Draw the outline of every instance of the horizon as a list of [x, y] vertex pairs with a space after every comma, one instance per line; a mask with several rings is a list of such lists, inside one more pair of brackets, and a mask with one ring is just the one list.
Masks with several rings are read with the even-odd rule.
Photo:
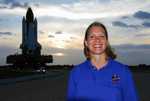
[[0, 0], [0, 61], [0, 65], [5, 65], [6, 57], [11, 54], [20, 54], [21, 50], [20, 51], [19, 47], [22, 41], [22, 19], [26, 14], [28, 7], [31, 7], [35, 18], [37, 18], [38, 26], [38, 41], [42, 46], [42, 55], [54, 55], [54, 64], [78, 64], [85, 60], [83, 52], [83, 44], [84, 34], [87, 27], [94, 21], [98, 21], [103, 23], [106, 27], [108, 31], [109, 41], [113, 49], [114, 49], [118, 56], [117, 60], [125, 64], [130, 65], [136, 65], [143, 64], [150, 65], [149, 58], [150, 60], [150, 7], [149, 9], [150, 3], [148, 0], [141, 1], [133, 0], [132, 1], [128, 0], [62, 0], [58, 1], [40, 0], [35, 1], [33, 0], [22, 0], [21, 2], [18, 0]]

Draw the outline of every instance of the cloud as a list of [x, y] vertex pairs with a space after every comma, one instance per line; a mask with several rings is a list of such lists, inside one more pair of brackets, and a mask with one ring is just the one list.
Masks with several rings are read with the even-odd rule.
[[56, 31], [58, 32], [55, 32], [55, 34], [62, 34], [64, 33], [60, 31]]
[[[78, 49], [82, 49], [83, 42], [85, 29], [86, 29], [89, 24], [94, 20], [100, 21], [104, 23], [108, 28], [108, 30], [113, 33], [111, 33], [113, 40], [114, 44], [129, 43], [137, 43], [135, 44], [144, 43], [149, 43], [149, 41], [146, 42], [144, 41], [149, 39], [145, 36], [148, 36], [149, 32], [144, 31], [149, 29], [145, 27], [150, 25], [146, 24], [138, 18], [133, 17], [133, 14], [141, 9], [142, 10], [143, 8], [148, 11], [149, 8], [145, 8], [145, 2], [141, 3], [142, 4], [136, 3], [140, 1], [117, 0], [112, 1], [106, 4], [105, 2], [105, 4], [101, 1], [100, 3], [96, 4], [92, 4], [93, 0], [85, 0], [88, 2], [83, 3], [79, 1], [80, 2], [75, 2], [71, 4], [65, 3], [67, 4], [51, 4], [52, 1], [46, 0], [41, 1], [42, 0], [30, 0], [32, 1], [26, 4], [26, 5], [30, 5], [34, 2], [40, 1], [38, 2], [40, 4], [38, 8], [36, 7], [32, 7], [34, 13], [38, 20], [39, 26], [38, 24], [39, 31], [38, 31], [40, 36], [39, 39], [43, 45], [50, 48], [50, 49], [54, 47], [58, 48], [61, 46], [65, 49], [75, 48]], [[24, 0], [22, 1], [17, 0], [9, 0], [7, 1], [8, 5], [0, 5], [2, 8], [6, 6], [7, 7], [18, 7], [14, 9], [1, 9], [0, 13], [1, 15], [2, 21], [5, 17], [5, 21], [1, 22], [1, 31], [9, 31], [11, 30], [18, 34], [21, 33], [21, 22], [20, 24], [23, 15], [25, 15], [26, 11], [24, 8], [20, 8], [21, 6], [24, 7], [25, 3], [24, 4]], [[126, 48], [131, 51], [132, 45], [130, 48], [129, 46], [125, 48], [125, 45], [122, 50], [119, 47], [119, 51], [120, 49], [122, 54]], [[12, 3], [12, 1], [17, 1], [20, 3]], [[110, 25], [113, 20], [114, 22], [113, 26]], [[15, 38], [14, 40], [19, 38], [17, 37], [19, 36], [14, 36]], [[54, 0], [54, 1], [55, 2], [59, 2], [59, 0]], [[61, 0], [60, 2], [64, 1], [65, 2], [67, 0]], [[69, 58], [75, 57], [72, 54], [72, 57], [68, 57]], [[138, 29], [133, 29], [131, 28], [140, 28]], [[47, 1], [47, 4], [43, 3]], [[92, 1], [89, 4], [88, 1]], [[5, 41], [1, 41], [2, 44]], [[128, 55], [127, 51], [125, 55]], [[77, 61], [75, 59], [71, 61]], [[7, 19], [7, 24], [6, 21], [6, 17], [9, 21]], [[6, 28], [10, 30], [3, 29]], [[66, 52], [65, 54], [70, 54]], [[138, 5], [139, 6], [134, 6], [134, 5]], [[124, 2], [128, 1], [128, 3]], [[137, 51], [135, 48], [133, 49]], [[138, 27], [140, 26], [141, 28]], [[125, 33], [127, 34], [122, 34]], [[75, 53], [70, 53], [73, 54]]]
[[[110, 18], [114, 17], [119, 17], [129, 15], [136, 11], [134, 10], [138, 8], [142, 5], [137, 6], [133, 6], [137, 3], [136, 2], [132, 3], [128, 2], [128, 5], [129, 3], [130, 7], [125, 6], [124, 3], [126, 1], [122, 1], [114, 2], [116, 1], [110, 2], [108, 3], [109, 0], [106, 1], [108, 2], [107, 3], [103, 1], [105, 0], [100, 0], [99, 2], [95, 2], [98, 0], [93, 1], [91, 0], [84, 0], [76, 2], [75, 2], [71, 4], [66, 3], [58, 5], [51, 5], [53, 4], [47, 5], [42, 5], [41, 3], [41, 8], [36, 12], [42, 12], [38, 14], [40, 15], [38, 16], [48, 16], [53, 17], [64, 18], [72, 20], [81, 20], [81, 19], [85, 20], [90, 19], [88, 20], [95, 19]], [[143, 6], [145, 3], [144, 1], [144, 3]], [[120, 4], [117, 4], [118, 3]], [[119, 8], [121, 9], [118, 9]], [[49, 13], [50, 12], [52, 13]]]
[[[55, 32], [49, 32], [49, 34], [47, 40], [48, 41], [43, 40], [43, 45], [44, 43], [47, 47], [47, 45], [45, 44], [50, 43], [52, 44], [48, 45], [48, 47], [62, 48], [66, 49], [73, 48], [78, 48], [76, 49], [80, 48], [82, 43], [79, 43], [82, 41], [82, 37], [75, 34], [70, 33], [67, 31], [62, 32], [61, 30], [62, 33], [60, 34], [55, 34]], [[72, 38], [76, 38], [77, 39], [72, 39]]]
[[128, 19], [130, 17], [128, 16], [122, 16], [121, 19]]
[[115, 26], [126, 28], [138, 28], [142, 26], [138, 25], [127, 24], [123, 22], [119, 21], [114, 21], [111, 23]]
[[115, 26], [124, 27], [128, 27], [128, 25], [120, 21], [115, 21], [111, 23]]
[[72, 41], [66, 40], [61, 40], [66, 43], [70, 43]]
[[49, 38], [55, 38], [55, 36], [53, 35], [48, 35]]
[[115, 53], [117, 54], [117, 60], [123, 63], [130, 65], [146, 64], [149, 64], [149, 60], [150, 52], [149, 53], [150, 49], [150, 45], [143, 44], [139, 45], [129, 44], [122, 44], [120, 45], [115, 45], [111, 46], [115, 49]]
[[45, 51], [45, 53], [50, 54], [54, 54], [59, 53], [60, 55], [60, 53], [64, 55], [62, 56], [60, 56], [56, 55], [58, 56], [54, 55], [53, 57], [54, 59], [54, 63], [52, 64], [77, 64], [81, 63], [81, 61], [85, 60], [85, 58], [82, 50], [80, 49], [75, 49], [73, 48], [69, 49], [55, 48], [47, 48], [43, 51]]
[[21, 7], [22, 8], [26, 8], [30, 6], [28, 2], [27, 4], [27, 2], [22, 4], [23, 3], [18, 2], [14, 2], [11, 4], [11, 8]]
[[41, 30], [39, 30], [39, 34], [44, 34], [45, 32]]
[[138, 34], [136, 35], [134, 36], [136, 37], [150, 37], [150, 34]]
[[[27, 8], [31, 6], [32, 6], [30, 3], [26, 2], [25, 3], [15, 2], [16, 3], [12, 3], [10, 8], [14, 8], [18, 7], [23, 8]], [[32, 5], [34, 6], [39, 7], [39, 5], [40, 4], [36, 3]]]
[[8, 4], [16, 1], [17, 0], [3, 0], [3, 3]]
[[9, 32], [0, 32], [0, 36], [3, 35], [13, 35], [13, 33]]
[[77, 38], [75, 37], [70, 37], [71, 40], [75, 40]]
[[13, 54], [17, 52], [17, 48], [12, 45], [7, 45], [3, 43], [3, 45], [1, 42], [0, 47], [0, 65], [2, 65], [6, 64], [6, 57], [11, 54]]
[[137, 12], [133, 15], [135, 18], [142, 19], [150, 19], [150, 13], [148, 12], [143, 11], [139, 11]]
[[146, 27], [150, 28], [150, 22], [144, 22], [141, 24], [145, 27]]
[[[46, 16], [53, 17], [63, 18], [76, 21], [77, 20], [88, 20], [103, 19], [107, 18], [111, 19], [112, 18], [116, 18], [124, 16], [131, 15], [140, 8], [145, 6], [147, 3], [146, 1], [141, 3], [142, 2], [135, 1], [131, 2], [124, 0], [123, 1], [117, 0], [96, 0], [72, 0], [74, 1], [66, 0], [58, 0], [54, 1], [50, 0], [50, 1], [45, 0], [37, 2], [34, 2], [31, 0], [30, 5], [29, 2], [23, 2], [15, 0], [6, 0], [5, 4], [6, 3], [9, 4], [10, 8], [20, 7], [23, 8], [31, 6], [34, 6], [36, 14], [40, 17]], [[14, 14], [18, 14], [17, 10]], [[22, 12], [25, 10], [18, 10]], [[134, 6], [137, 5], [139, 6]], [[9, 10], [8, 12], [10, 12]], [[13, 10], [12, 12], [14, 12]], [[124, 5], [125, 4], [127, 5]]]
[[[18, 7], [23, 8], [27, 8], [31, 6], [32, 5], [27, 2], [20, 2], [16, 0], [5, 0], [1, 3], [4, 5], [0, 5], [0, 9], [12, 9]], [[39, 7], [39, 4], [38, 3], [34, 3], [33, 6], [38, 7]]]
[[0, 9], [6, 9], [8, 7], [1, 5], [0, 4]]
[[113, 46], [115, 49], [115, 53], [116, 51], [118, 58], [116, 59], [126, 64], [131, 65], [146, 64], [150, 64], [149, 61], [150, 51], [149, 53], [150, 49], [150, 45], [141, 44], [141, 45], [125, 44], [121, 44], [123, 45], [117, 45]]
[[123, 44], [121, 45], [114, 45], [113, 47], [120, 50], [124, 50], [125, 51], [129, 49], [130, 50], [137, 50], [140, 49], [138, 50], [143, 49], [149, 49], [150, 51], [150, 45], [146, 45], [144, 44], [140, 45], [128, 44]]

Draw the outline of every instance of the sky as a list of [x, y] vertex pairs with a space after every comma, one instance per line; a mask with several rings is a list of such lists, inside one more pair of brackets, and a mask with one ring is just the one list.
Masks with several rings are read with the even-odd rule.
[[42, 46], [42, 54], [47, 55], [53, 55], [54, 59], [53, 64], [78, 64], [84, 61], [85, 59], [83, 52], [83, 41], [86, 28], [94, 21], [98, 21], [104, 24], [107, 28], [109, 37], [109, 41], [112, 47], [117, 55], [117, 60], [127, 65], [150, 64], [150, 8], [150, 4], [149, 0], [0, 0], [0, 65], [6, 64], [6, 56], [13, 54], [21, 54], [21, 49], [19, 47], [22, 41], [22, 19], [26, 14], [27, 8], [30, 7], [32, 8], [34, 15], [37, 19], [38, 23], [38, 41]]

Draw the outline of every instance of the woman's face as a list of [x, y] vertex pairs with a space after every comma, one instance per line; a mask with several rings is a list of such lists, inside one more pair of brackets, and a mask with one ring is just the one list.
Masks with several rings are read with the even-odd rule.
[[90, 28], [88, 38], [87, 36], [87, 40], [85, 40], [85, 44], [88, 48], [91, 55], [98, 55], [105, 54], [105, 50], [107, 46], [108, 42], [106, 37], [105, 32], [103, 28], [98, 26], [94, 26]]

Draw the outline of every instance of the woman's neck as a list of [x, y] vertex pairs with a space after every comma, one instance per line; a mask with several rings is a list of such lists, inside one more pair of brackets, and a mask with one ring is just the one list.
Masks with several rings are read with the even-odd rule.
[[104, 65], [106, 65], [108, 61], [106, 58], [106, 55], [92, 55], [91, 57], [91, 61], [94, 66], [98, 69], [100, 69], [104, 67]]

